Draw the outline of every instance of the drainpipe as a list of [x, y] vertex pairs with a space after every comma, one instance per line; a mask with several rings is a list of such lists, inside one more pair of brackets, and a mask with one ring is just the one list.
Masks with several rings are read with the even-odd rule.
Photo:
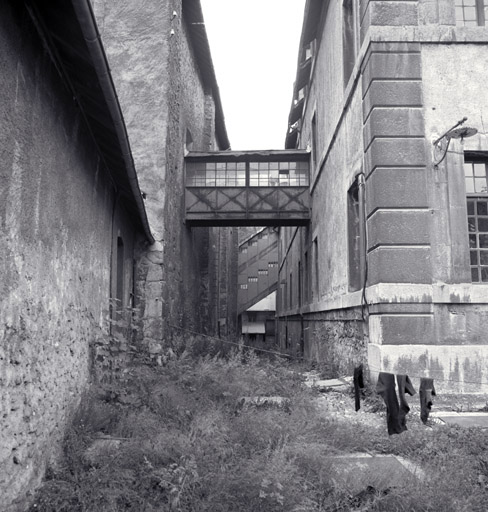
[[360, 249], [360, 259], [359, 263], [360, 267], [360, 281], [362, 284], [362, 290], [363, 300], [365, 297], [365, 292], [367, 281], [367, 248], [366, 231], [365, 200], [365, 176], [362, 171], [358, 176], [358, 191], [359, 213], [359, 229], [360, 241], [362, 241], [362, 246]]

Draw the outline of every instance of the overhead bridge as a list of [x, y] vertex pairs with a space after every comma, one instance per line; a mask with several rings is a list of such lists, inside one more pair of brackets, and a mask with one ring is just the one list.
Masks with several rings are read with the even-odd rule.
[[278, 150], [274, 151], [227, 151], [223, 152], [189, 153], [185, 158], [185, 215], [187, 226], [296, 226], [308, 224], [310, 220], [309, 165], [310, 153], [304, 150]]

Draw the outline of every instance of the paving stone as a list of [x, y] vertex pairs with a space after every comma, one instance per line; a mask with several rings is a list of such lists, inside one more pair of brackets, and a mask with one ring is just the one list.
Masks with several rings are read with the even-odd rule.
[[459, 413], [450, 411], [446, 412], [438, 411], [429, 416], [442, 420], [445, 423], [451, 425], [456, 425], [466, 427], [481, 427], [488, 428], [488, 413], [484, 412], [459, 412]]
[[351, 494], [359, 492], [370, 486], [379, 491], [382, 491], [396, 487], [400, 487], [412, 482], [412, 480], [420, 479], [424, 479], [424, 473], [420, 467], [405, 459], [391, 455], [373, 455], [358, 453], [341, 456], [331, 457], [329, 460], [331, 473], [335, 481], [343, 487], [349, 490]]
[[319, 380], [308, 380], [304, 383], [308, 386], [320, 390], [325, 390], [330, 389], [347, 391], [351, 384], [344, 379], [323, 379]]

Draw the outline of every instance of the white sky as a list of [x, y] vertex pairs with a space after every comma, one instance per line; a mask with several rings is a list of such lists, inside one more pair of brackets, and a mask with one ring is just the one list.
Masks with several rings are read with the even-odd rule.
[[222, 102], [230, 142], [233, 150], [264, 149], [283, 149], [295, 78], [299, 43], [304, 11], [305, 0], [201, 0], [205, 23]]

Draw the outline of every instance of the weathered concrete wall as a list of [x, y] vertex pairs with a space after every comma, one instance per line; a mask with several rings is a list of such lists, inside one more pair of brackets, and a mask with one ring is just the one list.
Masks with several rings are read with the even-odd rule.
[[90, 345], [107, 327], [106, 317], [109, 305], [112, 237], [120, 233], [125, 239], [126, 257], [130, 262], [135, 230], [119, 208], [114, 208], [115, 195], [94, 143], [70, 91], [65, 87], [22, 6], [12, 11], [8, 2], [0, 4], [0, 118], [0, 232], [2, 240], [0, 247], [1, 288], [0, 301], [0, 505], [2, 511], [25, 510], [24, 497], [33, 493], [43, 475], [47, 463], [55, 459], [69, 417], [89, 379]]
[[[93, 0], [94, 8], [128, 128], [129, 137], [142, 190], [147, 194], [146, 206], [150, 223], [156, 242], [148, 251], [141, 251], [138, 266], [137, 292], [144, 312], [139, 336], [155, 355], [162, 350], [163, 342], [181, 332], [173, 327], [216, 333], [219, 318], [225, 318], [235, 326], [236, 291], [235, 278], [226, 262], [237, 259], [237, 230], [197, 228], [191, 230], [184, 225], [184, 155], [187, 150], [205, 151], [218, 149], [215, 136], [215, 108], [212, 92], [205, 87], [193, 51], [183, 17], [181, 0], [133, 2], [129, 0]], [[192, 147], [184, 147], [190, 139]]]

